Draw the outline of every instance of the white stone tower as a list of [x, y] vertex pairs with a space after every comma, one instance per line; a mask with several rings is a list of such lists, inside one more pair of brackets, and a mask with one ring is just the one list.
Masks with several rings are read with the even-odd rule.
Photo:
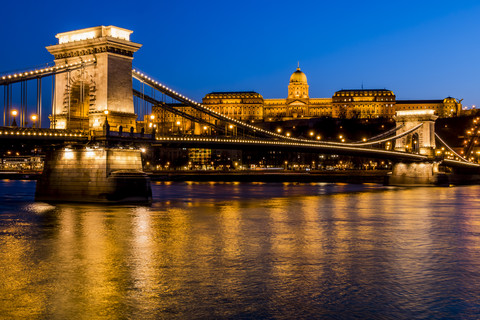
[[48, 51], [54, 56], [56, 65], [84, 64], [84, 67], [55, 75], [55, 84], [53, 114], [50, 116], [51, 128], [62, 129], [102, 130], [107, 119], [112, 131], [118, 131], [121, 125], [124, 132], [136, 127], [136, 115], [134, 111], [132, 88], [132, 65], [133, 55], [142, 45], [130, 41], [130, 35], [132, 31], [112, 26], [101, 26], [57, 34], [58, 44], [46, 47]]
[[395, 118], [397, 129], [396, 134], [398, 135], [411, 129], [422, 123], [424, 124], [416, 130], [396, 140], [395, 145], [395, 150], [400, 151], [413, 152], [433, 157], [436, 145], [435, 142], [435, 122], [438, 116], [434, 115], [434, 110], [428, 110], [417, 110], [397, 111]]

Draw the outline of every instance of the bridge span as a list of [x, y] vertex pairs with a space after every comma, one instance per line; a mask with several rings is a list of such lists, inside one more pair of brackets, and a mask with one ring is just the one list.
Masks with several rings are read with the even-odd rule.
[[[102, 26], [57, 34], [60, 43], [46, 48], [54, 57], [54, 65], [0, 76], [0, 85], [4, 86], [3, 127], [0, 127], [0, 142], [5, 143], [28, 143], [50, 147], [42, 179], [37, 185], [37, 200], [106, 201], [151, 201], [151, 193], [148, 179], [143, 172], [140, 148], [146, 145], [154, 147], [260, 150], [276, 150], [343, 155], [366, 158], [387, 159], [395, 163], [391, 181], [397, 184], [434, 184], [446, 177], [438, 168], [443, 166], [475, 174], [479, 172], [480, 165], [468, 161], [452, 150], [434, 131], [436, 116], [432, 110], [398, 112], [395, 118], [397, 125], [395, 129], [364, 141], [348, 142], [316, 141], [274, 132], [253, 124], [216, 111], [170, 88], [132, 66], [133, 54], [142, 46], [129, 40], [132, 31], [112, 26]], [[189, 134], [178, 125], [178, 135], [161, 122], [153, 122], [152, 108], [160, 108], [173, 121], [177, 116], [190, 125]], [[42, 129], [43, 100], [41, 79], [52, 78], [50, 126]], [[28, 81], [36, 81], [36, 107], [29, 126]], [[435, 154], [437, 140], [454, 153], [456, 159], [446, 159]], [[20, 84], [21, 102], [17, 111], [13, 101], [13, 86]], [[394, 150], [386, 150], [384, 143], [396, 144]], [[231, 132], [241, 131], [241, 136], [232, 137]], [[140, 193], [131, 194], [133, 184]], [[134, 89], [134, 81], [140, 83], [141, 88]], [[173, 103], [165, 103], [168, 97]], [[171, 131], [170, 136], [162, 131]]]

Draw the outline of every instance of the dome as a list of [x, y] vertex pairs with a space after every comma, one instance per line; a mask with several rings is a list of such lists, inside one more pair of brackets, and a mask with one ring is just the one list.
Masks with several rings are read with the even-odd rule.
[[290, 79], [290, 83], [302, 83], [307, 84], [307, 78], [305, 74], [301, 71], [299, 67], [298, 67], [296, 71], [291, 75]]

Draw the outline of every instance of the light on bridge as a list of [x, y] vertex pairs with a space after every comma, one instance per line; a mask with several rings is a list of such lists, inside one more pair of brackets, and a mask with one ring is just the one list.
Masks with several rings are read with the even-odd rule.
[[34, 114], [31, 116], [31, 121], [32, 119], [33, 123], [32, 127], [34, 128], [36, 127], [36, 123], [37, 119], [38, 118], [36, 114]]

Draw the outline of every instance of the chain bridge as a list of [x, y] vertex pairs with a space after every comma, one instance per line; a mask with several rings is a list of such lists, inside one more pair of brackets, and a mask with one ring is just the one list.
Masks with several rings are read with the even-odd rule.
[[[470, 162], [454, 151], [434, 131], [435, 117], [433, 110], [405, 111], [396, 113], [396, 128], [377, 136], [358, 142], [317, 141], [280, 134], [218, 112], [170, 88], [162, 82], [132, 66], [133, 55], [142, 46], [129, 40], [132, 31], [112, 26], [103, 26], [56, 34], [59, 43], [46, 48], [54, 57], [54, 62], [40, 68], [0, 74], [0, 83], [3, 87], [3, 125], [0, 129], [0, 141], [5, 144], [33, 145], [43, 147], [47, 152], [43, 174], [37, 185], [36, 199], [48, 201], [90, 201], [101, 202], [122, 201], [151, 202], [151, 191], [148, 177], [142, 172], [141, 148], [171, 148], [264, 149], [346, 155], [390, 160], [395, 163], [390, 181], [395, 185], [436, 184], [442, 176], [438, 170], [440, 164], [468, 174], [480, 173], [480, 165]], [[165, 123], [151, 118], [154, 109], [165, 115], [182, 119], [179, 123], [189, 127], [165, 130]], [[434, 154], [437, 142], [449, 150], [455, 157], [447, 159]], [[386, 150], [383, 145], [388, 142], [394, 142], [394, 150]], [[48, 121], [42, 116], [49, 112]], [[134, 81], [140, 89], [133, 88]]]

